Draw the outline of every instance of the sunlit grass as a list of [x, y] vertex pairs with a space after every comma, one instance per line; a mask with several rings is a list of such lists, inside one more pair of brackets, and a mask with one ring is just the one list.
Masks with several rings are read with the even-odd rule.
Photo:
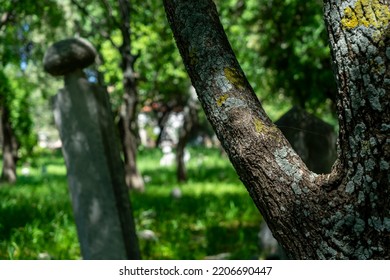
[[[209, 150], [199, 148], [190, 150], [191, 159], [188, 163], [188, 182], [184, 184], [176, 183], [175, 167], [159, 167], [159, 160], [162, 154], [157, 150], [144, 150], [139, 153], [139, 166], [147, 181], [145, 193], [132, 193], [131, 198], [138, 232], [149, 230], [155, 232], [156, 238], [152, 240], [139, 239], [143, 259], [203, 259], [208, 256], [229, 253], [232, 259], [248, 259], [255, 258], [260, 254], [257, 245], [257, 233], [261, 219], [250, 198], [227, 159], [216, 149]], [[3, 185], [0, 189], [0, 259], [36, 259], [41, 258], [64, 259], [81, 259], [66, 181], [66, 169], [59, 153], [45, 153], [30, 165], [30, 175], [20, 176], [17, 184], [13, 186]], [[174, 188], [181, 189], [182, 196], [177, 199], [170, 194]]]

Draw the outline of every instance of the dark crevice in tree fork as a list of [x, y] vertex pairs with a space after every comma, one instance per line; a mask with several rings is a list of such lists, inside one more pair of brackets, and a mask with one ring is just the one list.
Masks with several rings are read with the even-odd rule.
[[389, 37], [390, 10], [387, 2], [375, 0], [342, 1], [324, 0], [324, 12], [326, 24], [329, 31], [330, 44], [338, 87], [338, 115], [340, 124], [339, 155], [331, 173], [319, 175], [310, 171], [291, 147], [282, 134], [268, 118], [238, 63], [219, 20], [216, 8], [212, 0], [165, 0], [164, 4], [170, 25], [185, 65], [207, 116], [239, 176], [275, 236], [291, 257], [297, 259], [390, 259], [389, 166], [390, 142], [388, 135], [390, 129], [389, 94], [390, 79], [389, 74], [390, 46]]

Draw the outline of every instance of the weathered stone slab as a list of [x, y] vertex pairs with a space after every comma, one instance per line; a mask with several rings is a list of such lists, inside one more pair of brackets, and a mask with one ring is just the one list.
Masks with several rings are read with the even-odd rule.
[[135, 227], [128, 195], [128, 191], [125, 181], [123, 165], [120, 158], [114, 122], [107, 93], [104, 89], [89, 83], [82, 70], [82, 68], [94, 62], [95, 52], [93, 48], [87, 41], [79, 39], [68, 39], [57, 43], [50, 47], [44, 59], [45, 70], [54, 75], [65, 75], [65, 86], [53, 99], [53, 106], [55, 122], [59, 130], [62, 143], [62, 149], [67, 169], [68, 182], [82, 255], [84, 259], [139, 259], [140, 257]]
[[316, 173], [329, 173], [337, 157], [336, 148], [336, 134], [331, 126], [320, 119], [312, 115], [297, 107], [294, 107], [284, 115], [277, 121], [275, 123], [285, 136], [294, 149], [306, 164], [310, 170]]

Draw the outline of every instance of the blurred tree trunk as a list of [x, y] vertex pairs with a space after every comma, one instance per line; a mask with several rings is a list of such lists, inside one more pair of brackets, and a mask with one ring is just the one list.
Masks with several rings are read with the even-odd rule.
[[157, 124], [159, 128], [159, 133], [156, 140], [155, 146], [158, 148], [163, 140], [164, 129], [167, 123], [172, 112], [175, 111], [176, 107], [178, 107], [177, 100], [170, 100], [167, 102], [163, 103], [157, 107], [154, 111], [157, 120]]
[[179, 132], [179, 136], [177, 145], [176, 150], [177, 176], [178, 182], [185, 182], [187, 179], [187, 173], [185, 163], [185, 148], [187, 144], [192, 131], [198, 122], [198, 117], [197, 113], [198, 109], [198, 106], [196, 98], [196, 93], [192, 94], [191, 92], [186, 105], [184, 108], [184, 118], [183, 125]]
[[340, 124], [339, 147], [339, 157], [330, 174], [320, 175], [311, 172], [292, 148], [281, 132], [269, 119], [248, 82], [231, 48], [219, 19], [213, 0], [164, 0], [165, 9], [180, 52], [204, 110], [239, 176], [274, 235], [290, 256], [295, 259], [390, 259], [390, 179], [389, 175], [390, 155], [389, 126], [390, 122], [389, 27], [390, 12], [388, 2], [376, 1], [325, 0], [324, 13], [329, 32], [334, 66], [338, 84], [338, 116]]
[[144, 182], [142, 177], [138, 170], [136, 161], [137, 147], [137, 114], [138, 94], [136, 84], [136, 79], [134, 69], [134, 65], [136, 58], [131, 52], [131, 40], [130, 17], [130, 4], [128, 0], [118, 0], [121, 19], [120, 31], [121, 31], [123, 42], [119, 49], [122, 59], [121, 67], [123, 72], [123, 85], [124, 91], [123, 98], [123, 102], [120, 109], [120, 119], [119, 123], [120, 129], [125, 162], [125, 170], [126, 182], [129, 187], [140, 191], [144, 191]]
[[16, 167], [18, 156], [17, 157], [18, 145], [17, 140], [15, 136], [14, 131], [11, 124], [10, 117], [10, 113], [8, 107], [3, 105], [1, 109], [1, 125], [3, 137], [3, 145], [2, 149], [3, 155], [3, 165], [1, 177], [1, 182], [14, 183], [17, 181]]
[[164, 129], [165, 126], [169, 118], [169, 116], [171, 112], [170, 108], [169, 110], [165, 111], [166, 112], [161, 113], [161, 116], [158, 116], [157, 121], [158, 121], [159, 133], [156, 140], [155, 147], [158, 148], [162, 141], [162, 137]]

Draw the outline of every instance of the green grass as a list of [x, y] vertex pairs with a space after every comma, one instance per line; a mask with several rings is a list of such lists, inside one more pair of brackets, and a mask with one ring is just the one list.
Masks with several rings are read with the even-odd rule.
[[[159, 160], [162, 154], [157, 150], [142, 150], [139, 156], [139, 166], [143, 175], [149, 179], [144, 193], [131, 193], [131, 199], [138, 231], [151, 230], [157, 235], [157, 239], [149, 241], [140, 239], [140, 245], [143, 259], [203, 259], [208, 256], [229, 252], [232, 259], [252, 259], [260, 255], [257, 237], [261, 217], [226, 157], [221, 155], [218, 150], [197, 148], [191, 150], [191, 159], [188, 165], [188, 183], [180, 184], [176, 183], [175, 167], [159, 167]], [[45, 254], [54, 259], [81, 259], [69, 197], [63, 160], [59, 153], [44, 153], [31, 164], [31, 174], [27, 176], [20, 176], [16, 185], [12, 186], [4, 185], [0, 187], [0, 259], [36, 259]], [[182, 196], [179, 200], [171, 197], [172, 188], [181, 188]], [[41, 172], [43, 164], [48, 168], [46, 174]]]

